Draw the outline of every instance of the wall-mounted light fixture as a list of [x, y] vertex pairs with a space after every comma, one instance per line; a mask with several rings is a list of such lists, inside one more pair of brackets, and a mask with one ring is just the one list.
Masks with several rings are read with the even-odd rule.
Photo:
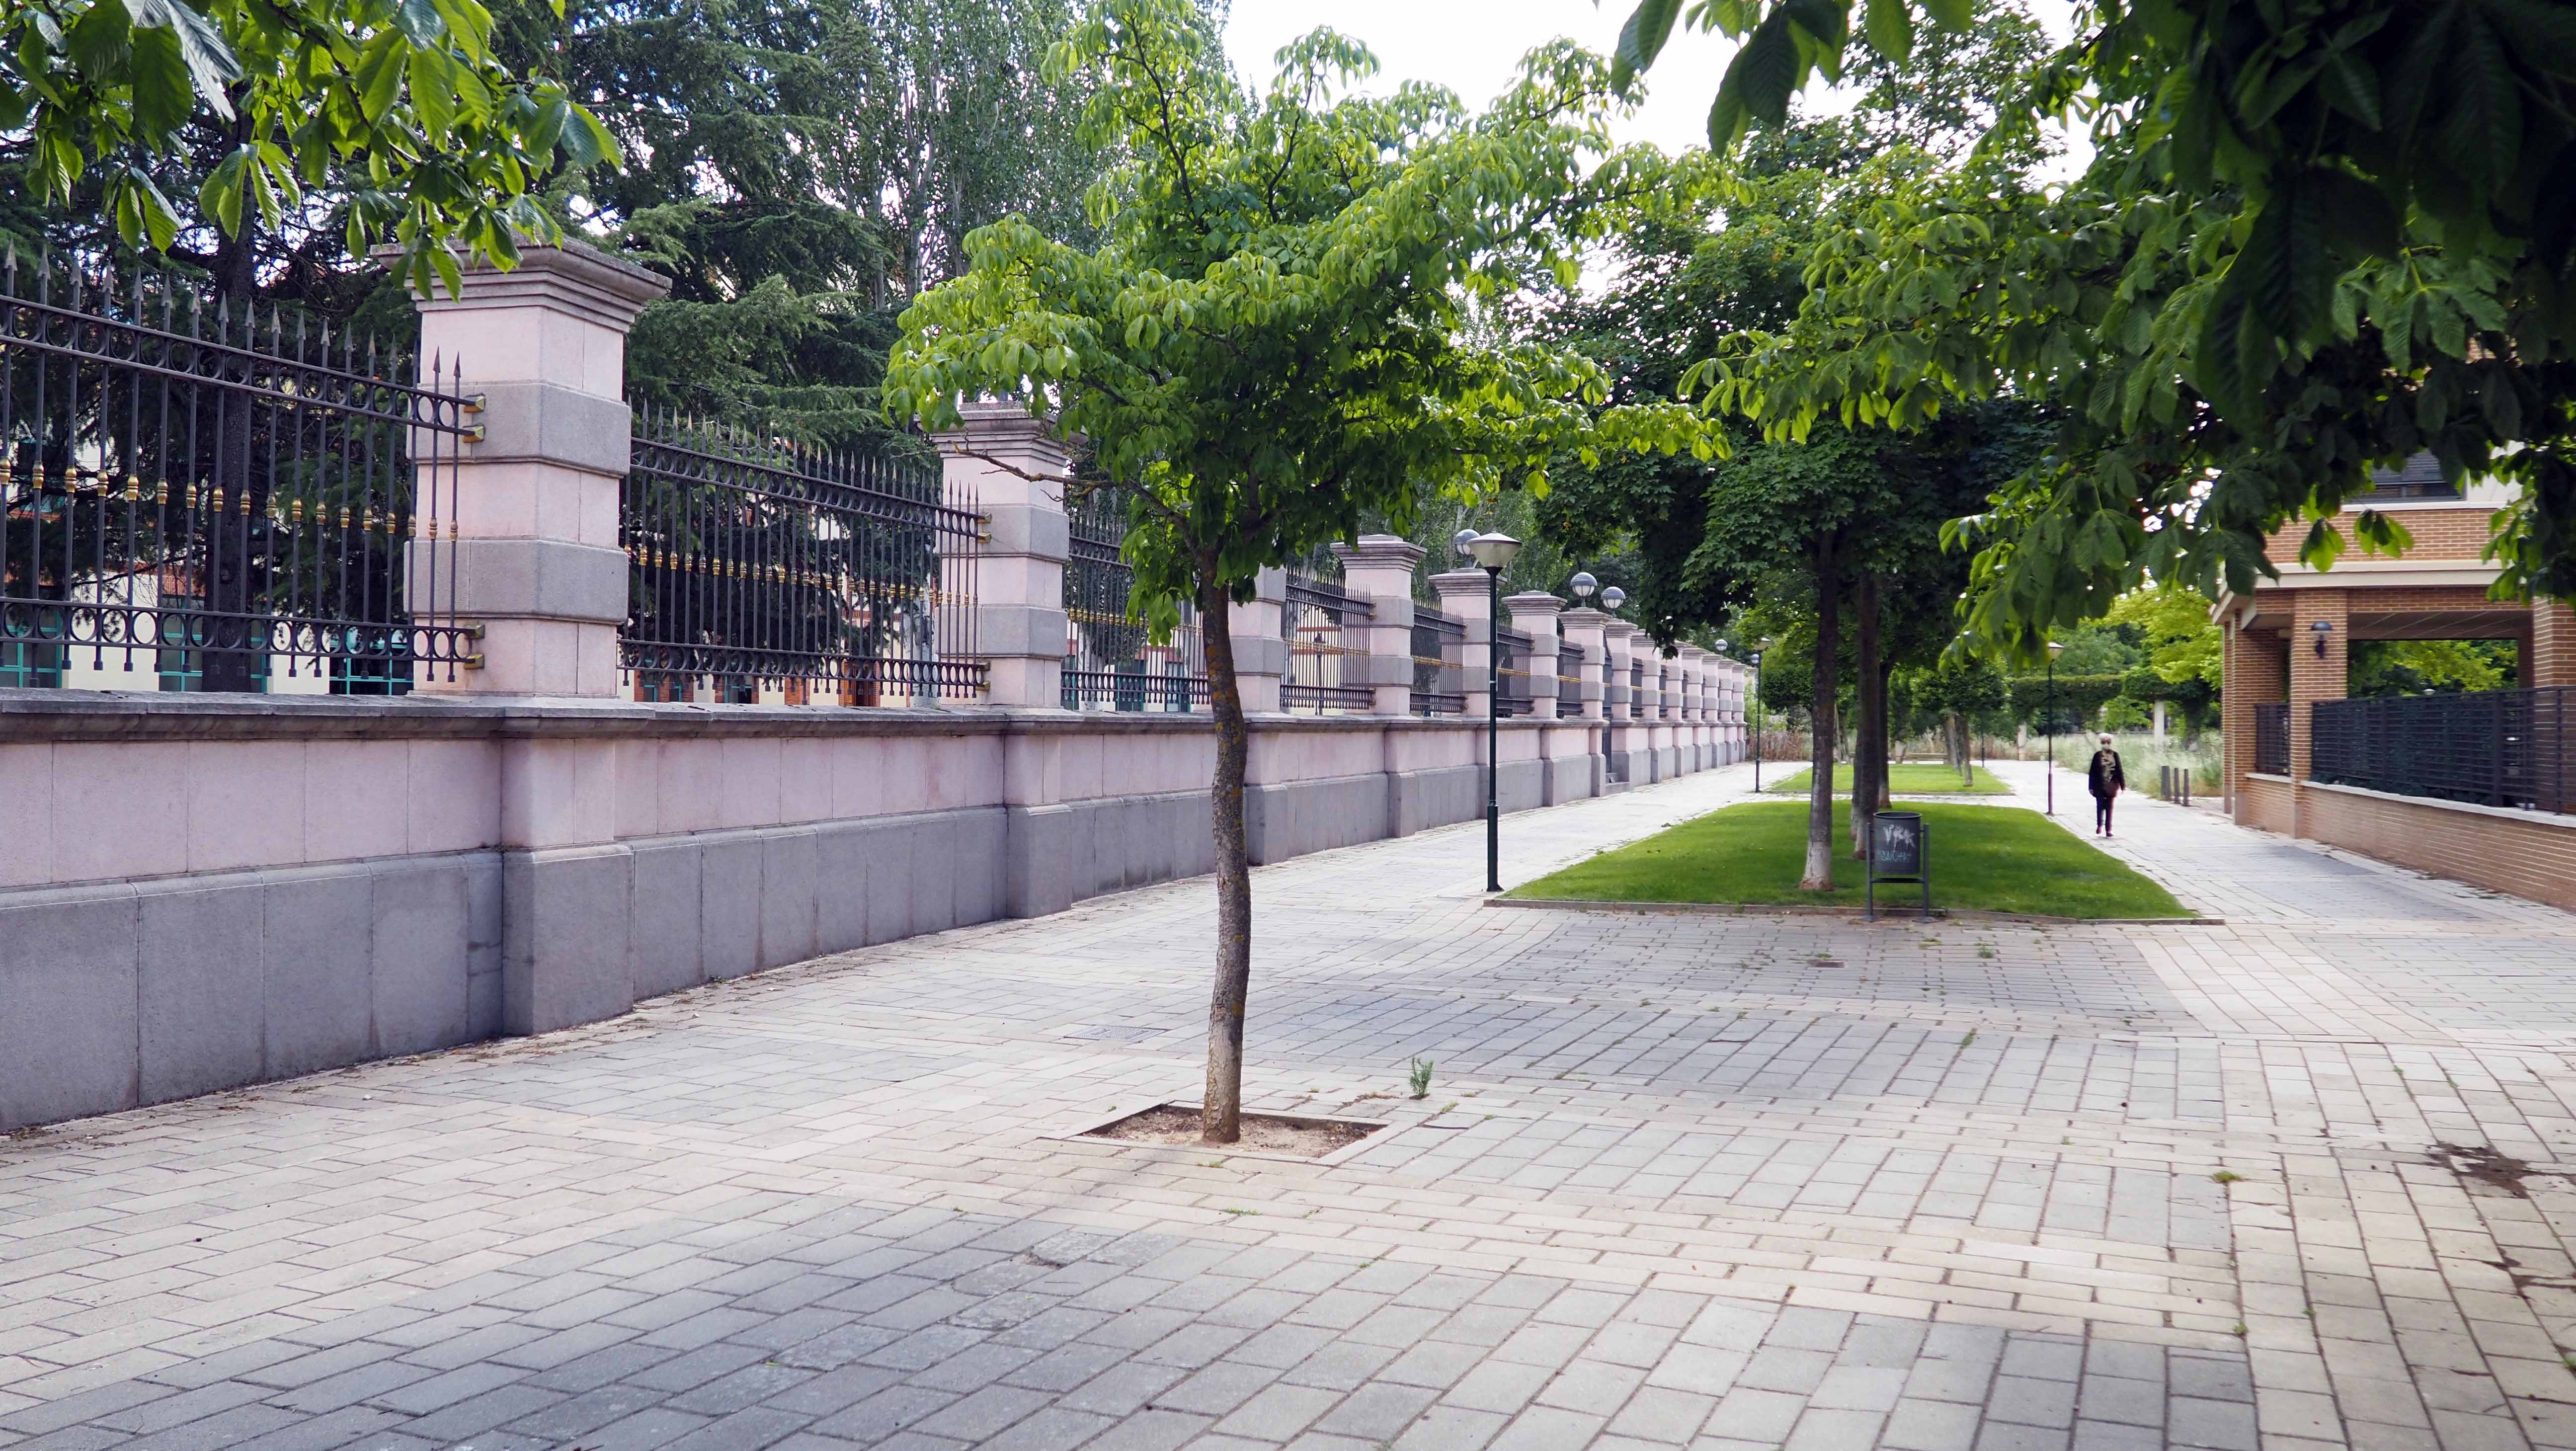
[[2334, 627], [2330, 621], [2324, 620], [2312, 621], [2309, 627], [2313, 638], [2315, 655], [2322, 660], [2328, 654], [2328, 641]]

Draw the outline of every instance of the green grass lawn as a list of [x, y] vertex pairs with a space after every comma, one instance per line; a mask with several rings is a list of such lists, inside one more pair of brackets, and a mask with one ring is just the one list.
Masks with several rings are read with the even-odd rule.
[[[1848, 803], [1835, 803], [1836, 892], [1801, 892], [1807, 810], [1804, 804], [1760, 802], [1725, 808], [1556, 872], [1505, 894], [1511, 898], [1642, 902], [1858, 906], [1863, 902], [1864, 865], [1847, 854]], [[1917, 807], [1926, 824], [1934, 906], [2074, 918], [2191, 917], [2169, 892], [2040, 814], [2021, 808], [1928, 802]], [[1910, 883], [1880, 885], [1881, 901], [1920, 902], [1920, 889]]]
[[[1909, 763], [1890, 766], [1890, 789], [1894, 795], [1986, 795], [2011, 794], [2011, 788], [1982, 768], [1972, 768], [1974, 785], [1963, 785], [1957, 772], [1943, 764]], [[1805, 795], [1811, 787], [1812, 770], [1801, 770], [1775, 784], [1766, 786], [1765, 793]], [[1847, 796], [1852, 788], [1852, 768], [1847, 762], [1835, 765], [1834, 791]]]

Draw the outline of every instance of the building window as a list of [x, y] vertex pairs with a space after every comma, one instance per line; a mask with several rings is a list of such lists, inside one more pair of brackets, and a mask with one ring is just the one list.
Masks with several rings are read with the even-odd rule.
[[2399, 500], [2458, 500], [2462, 495], [2456, 484], [2445, 479], [2438, 461], [2431, 452], [2422, 452], [2412, 456], [2398, 469], [2375, 469], [2372, 473], [2374, 486], [2366, 501]]

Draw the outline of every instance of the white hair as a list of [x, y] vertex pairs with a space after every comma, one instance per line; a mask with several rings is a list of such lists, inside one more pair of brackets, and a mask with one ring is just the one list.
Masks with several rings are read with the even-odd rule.
[[2100, 736], [2100, 740], [2103, 745], [2112, 745], [2114, 742], [2114, 736], [2109, 733], [2105, 733]]

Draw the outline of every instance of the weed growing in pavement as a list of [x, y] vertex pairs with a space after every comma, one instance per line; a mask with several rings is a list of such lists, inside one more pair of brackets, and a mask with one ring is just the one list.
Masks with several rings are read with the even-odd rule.
[[1426, 1098], [1431, 1084], [1434, 1061], [1417, 1057], [1410, 1060], [1409, 1065], [1410, 1097], [1417, 1100]]
[[2221, 1185], [2226, 1185], [2241, 1181], [2243, 1177], [2230, 1170], [2222, 1169], [2210, 1176], [2212, 1181]]

